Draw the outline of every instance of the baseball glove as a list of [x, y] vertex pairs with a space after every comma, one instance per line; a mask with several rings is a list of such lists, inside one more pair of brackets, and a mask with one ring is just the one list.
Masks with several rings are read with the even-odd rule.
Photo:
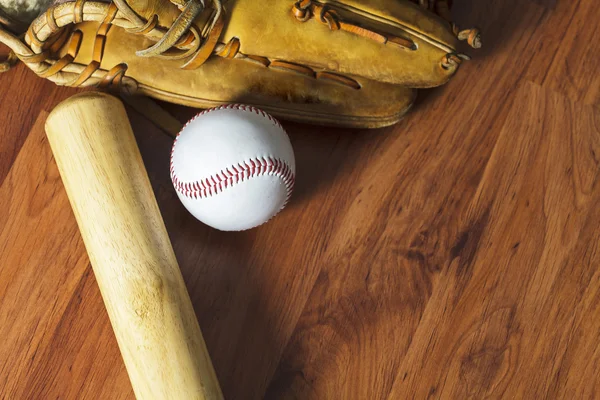
[[413, 104], [416, 89], [442, 85], [450, 79], [467, 56], [457, 51], [458, 42], [465, 39], [473, 48], [482, 45], [477, 29], [461, 30], [450, 21], [449, 0], [243, 0], [115, 0], [111, 2], [77, 0], [55, 3], [30, 24], [25, 34], [21, 35], [0, 22], [0, 40], [9, 46], [17, 57], [37, 74], [58, 84], [77, 87], [94, 86], [119, 89], [129, 94], [138, 94], [193, 107], [206, 108], [228, 103], [243, 103], [253, 105], [284, 119], [313, 123], [354, 127], [380, 127], [396, 123]]

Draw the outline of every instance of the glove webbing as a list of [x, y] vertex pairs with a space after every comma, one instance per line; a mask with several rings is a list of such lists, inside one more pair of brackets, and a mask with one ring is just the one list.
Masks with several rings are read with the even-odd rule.
[[[28, 40], [48, 49], [37, 55], [21, 57], [24, 62], [44, 62], [62, 46], [68, 37], [69, 42], [66, 54], [45, 70], [37, 74], [41, 77], [47, 78], [60, 72], [74, 61], [78, 54], [83, 37], [83, 33], [77, 29], [69, 35], [69, 29], [65, 29], [55, 42], [48, 46], [49, 42], [41, 42], [30, 28], [27, 32]], [[107, 13], [97, 31], [94, 43], [92, 60], [76, 78], [65, 84], [69, 86], [82, 86], [95, 72], [99, 70], [103, 55], [106, 37], [118, 10], [115, 4], [111, 3], [108, 7]], [[119, 87], [127, 69], [127, 64], [119, 64], [105, 72], [97, 86], [103, 88], [114, 85]], [[52, 32], [57, 32], [61, 29], [57, 24], [51, 7], [46, 13], [46, 20]], [[74, 20], [83, 20], [83, 0], [78, 0], [74, 7]]]

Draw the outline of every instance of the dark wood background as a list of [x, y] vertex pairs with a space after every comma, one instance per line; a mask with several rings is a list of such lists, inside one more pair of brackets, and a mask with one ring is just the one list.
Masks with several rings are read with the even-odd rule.
[[[235, 399], [567, 398], [584, 399], [600, 398], [600, 77], [600, 8], [595, 0], [455, 0], [454, 17], [463, 25], [480, 24], [486, 44], [447, 86], [422, 93], [417, 106], [404, 121], [391, 128], [372, 131], [330, 129], [286, 123], [297, 155], [297, 189], [289, 207], [269, 224], [249, 232], [223, 233], [207, 228], [192, 218], [178, 201], [167, 174], [171, 140], [131, 108], [130, 117], [226, 398]], [[21, 66], [0, 76], [0, 392], [1, 399], [132, 399], [133, 395], [89, 262], [42, 128], [48, 110], [77, 91], [56, 87]], [[176, 107], [177, 116], [183, 121], [195, 111]]]

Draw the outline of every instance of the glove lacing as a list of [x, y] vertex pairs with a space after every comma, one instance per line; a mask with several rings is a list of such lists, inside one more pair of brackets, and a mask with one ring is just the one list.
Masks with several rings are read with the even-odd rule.
[[[201, 45], [201, 35], [193, 25], [194, 20], [205, 10], [205, 4], [204, 0], [197, 0], [181, 1], [171, 0], [182, 12], [177, 18], [162, 38], [149, 48], [142, 50], [136, 52], [136, 55], [142, 57], [155, 57], [171, 59], [182, 59], [192, 56], [192, 58], [201, 51], [206, 42]], [[158, 17], [155, 15], [152, 19], [145, 23], [129, 6], [125, 0], [114, 0], [114, 2], [122, 13], [133, 23], [139, 27], [135, 30], [146, 30], [151, 26], [156, 26]], [[222, 7], [221, 0], [212, 0], [214, 11], [205, 31], [209, 34], [222, 17]], [[170, 50], [177, 45], [188, 32], [191, 32], [194, 38], [192, 47], [187, 51], [173, 54]]]

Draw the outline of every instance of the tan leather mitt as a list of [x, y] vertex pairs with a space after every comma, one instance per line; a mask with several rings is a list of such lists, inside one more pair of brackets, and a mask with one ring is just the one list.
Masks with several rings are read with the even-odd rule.
[[480, 47], [479, 33], [476, 29], [460, 30], [450, 21], [449, 0], [345, 0], [341, 1], [285, 0], [118, 0], [110, 2], [79, 0], [55, 4], [33, 21], [24, 35], [18, 36], [6, 26], [0, 32], [0, 40], [10, 46], [14, 53], [37, 74], [60, 85], [110, 87], [167, 101], [200, 108], [206, 108], [228, 103], [251, 104], [284, 119], [313, 123], [354, 127], [380, 127], [396, 123], [413, 104], [416, 89], [438, 86], [448, 81], [467, 57], [456, 50], [459, 40], [466, 40], [473, 47]]

